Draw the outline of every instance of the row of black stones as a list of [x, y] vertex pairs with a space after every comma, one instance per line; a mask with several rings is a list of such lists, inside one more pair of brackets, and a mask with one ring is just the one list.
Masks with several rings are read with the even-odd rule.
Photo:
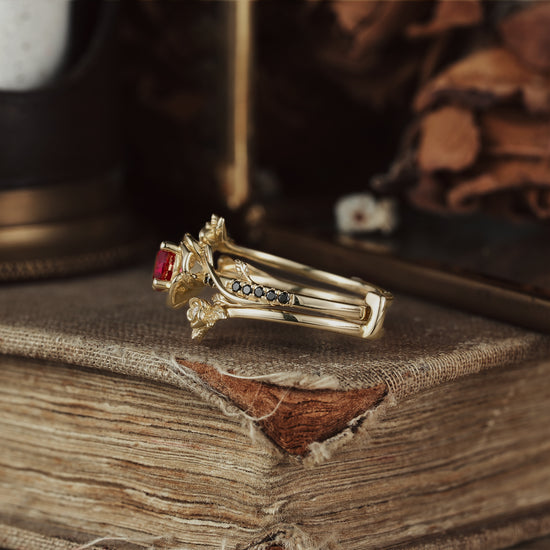
[[238, 281], [234, 281], [231, 287], [234, 293], [241, 292], [246, 296], [253, 295], [258, 298], [265, 297], [268, 301], [272, 302], [277, 299], [280, 304], [288, 304], [290, 300], [290, 296], [287, 292], [283, 291], [278, 292], [272, 289], [265, 291], [263, 287], [259, 286], [254, 287], [247, 283], [242, 283]]

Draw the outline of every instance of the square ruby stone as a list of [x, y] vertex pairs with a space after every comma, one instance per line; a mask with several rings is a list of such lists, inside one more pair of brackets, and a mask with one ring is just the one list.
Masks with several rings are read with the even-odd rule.
[[170, 251], [161, 249], [157, 254], [154, 267], [153, 278], [162, 281], [171, 281], [172, 276], [176, 254]]

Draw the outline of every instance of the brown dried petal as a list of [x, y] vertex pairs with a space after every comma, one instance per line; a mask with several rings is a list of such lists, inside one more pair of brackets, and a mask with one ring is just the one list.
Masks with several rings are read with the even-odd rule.
[[494, 111], [488, 111], [480, 114], [480, 121], [484, 153], [493, 156], [522, 156], [542, 159], [550, 157], [550, 119], [541, 117], [534, 117], [515, 111], [502, 109]]
[[523, 61], [534, 68], [543, 71], [550, 71], [550, 2], [536, 3], [506, 18], [500, 25], [500, 32], [505, 45]]
[[407, 24], [418, 15], [418, 5], [414, 2], [400, 2], [381, 0], [376, 1], [334, 0], [330, 4], [332, 10], [335, 14], [340, 27], [352, 37], [352, 45], [345, 54], [351, 60], [373, 55], [373, 50], [381, 47], [395, 36], [402, 33]]
[[412, 38], [430, 36], [442, 33], [453, 28], [458, 27], [472, 26], [478, 24], [482, 21], [483, 15], [482, 8], [479, 0], [439, 0], [435, 7], [434, 14], [431, 20], [424, 24], [413, 24], [408, 27], [406, 34]]
[[508, 100], [519, 94], [526, 107], [533, 112], [550, 112], [550, 79], [524, 67], [513, 54], [502, 48], [493, 48], [477, 52], [451, 66], [426, 84], [415, 98], [414, 105], [415, 111], [423, 111], [441, 100], [455, 100], [473, 107], [486, 107], [501, 101]]
[[375, 15], [379, 7], [380, 2], [374, 1], [363, 2], [354, 0], [339, 0], [331, 2], [331, 8], [336, 16], [339, 26], [345, 31], [349, 33], [355, 32], [360, 25], [364, 24]]
[[462, 180], [451, 188], [447, 193], [446, 200], [450, 209], [457, 212], [470, 210], [480, 198], [510, 190], [522, 190], [530, 188], [546, 188], [550, 191], [550, 165], [545, 162], [534, 162], [523, 160], [505, 160], [493, 162], [480, 176]]
[[431, 172], [439, 170], [461, 171], [472, 165], [478, 155], [480, 148], [479, 132], [477, 128], [471, 111], [460, 107], [446, 106], [425, 116], [421, 122], [420, 139], [418, 154], [418, 164], [421, 172]]

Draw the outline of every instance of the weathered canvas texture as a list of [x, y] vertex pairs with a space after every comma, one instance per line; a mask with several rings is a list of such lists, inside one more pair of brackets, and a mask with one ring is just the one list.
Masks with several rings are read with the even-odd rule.
[[200, 344], [192, 341], [185, 310], [172, 310], [165, 306], [165, 295], [151, 290], [151, 277], [149, 268], [138, 268], [99, 276], [25, 284], [11, 284], [0, 288], [0, 353], [17, 355], [103, 369], [200, 390], [204, 385], [194, 372], [180, 365], [175, 359], [210, 365], [219, 370], [278, 384], [305, 388], [358, 389], [385, 383], [393, 397], [400, 398], [444, 382], [489, 368], [547, 357], [550, 351], [550, 337], [480, 317], [451, 310], [401, 295], [397, 296], [387, 315], [384, 334], [376, 341], [356, 339], [313, 329], [297, 328], [261, 321], [235, 320], [220, 321]]

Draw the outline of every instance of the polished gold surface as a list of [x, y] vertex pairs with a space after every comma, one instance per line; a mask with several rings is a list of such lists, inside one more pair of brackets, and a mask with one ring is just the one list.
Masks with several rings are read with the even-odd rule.
[[[179, 245], [163, 242], [160, 249], [175, 255], [171, 273], [166, 279], [153, 279], [153, 289], [168, 291], [168, 302], [171, 307], [178, 308], [189, 304], [188, 316], [192, 329], [192, 337], [200, 340], [217, 321], [230, 318], [243, 318], [272, 321], [312, 327], [364, 338], [374, 338], [380, 335], [385, 314], [393, 296], [380, 288], [358, 279], [349, 279], [276, 256], [237, 245], [228, 237], [224, 219], [214, 215], [200, 232], [198, 240], [186, 233]], [[209, 301], [198, 297], [207, 288], [212, 288], [215, 292]]]
[[[306, 262], [320, 261], [323, 268], [341, 270], [345, 273], [354, 273], [400, 292], [417, 296], [440, 305], [445, 305], [475, 314], [489, 317], [533, 330], [550, 333], [550, 285], [544, 282], [550, 280], [550, 263], [547, 258], [548, 239], [546, 228], [540, 227], [542, 233], [527, 234], [528, 239], [503, 245], [502, 253], [492, 261], [494, 271], [500, 270], [500, 276], [483, 274], [480, 270], [461, 268], [456, 264], [427, 256], [413, 259], [403, 253], [404, 248], [399, 244], [404, 235], [383, 247], [379, 243], [374, 247], [362, 240], [340, 239], [336, 242], [317, 235], [272, 225], [263, 227], [262, 246], [276, 254], [288, 253], [291, 258], [299, 258]], [[480, 246], [478, 252], [486, 267], [491, 265], [487, 253], [489, 246]], [[526, 278], [514, 281], [513, 276], [523, 272]], [[436, 235], [427, 246], [431, 251]], [[444, 236], [450, 234], [447, 229], [440, 230]], [[453, 227], [459, 222], [455, 219], [449, 222]], [[459, 240], [454, 233], [454, 244]], [[479, 241], [483, 238], [480, 232]]]

